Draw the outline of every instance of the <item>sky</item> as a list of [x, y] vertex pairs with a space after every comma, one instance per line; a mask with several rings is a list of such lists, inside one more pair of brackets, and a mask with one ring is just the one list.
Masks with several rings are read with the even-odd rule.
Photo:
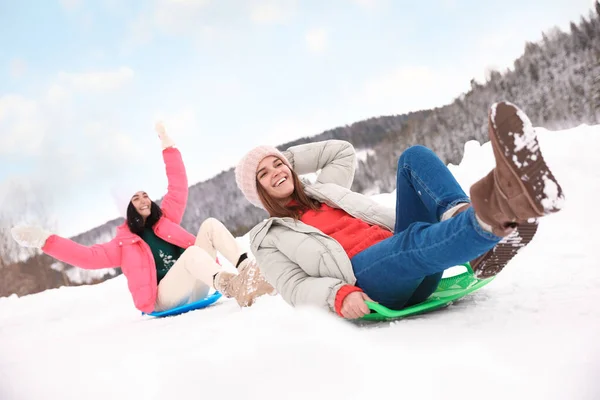
[[445, 105], [470, 88], [471, 78], [483, 82], [491, 69], [506, 71], [521, 54], [526, 41], [537, 41], [555, 26], [567, 31], [570, 23], [593, 11], [593, 0], [539, 0], [519, 1], [431, 0], [426, 2], [381, 0], [278, 1], [260, 0], [157, 0], [139, 1], [95, 0], [0, 1], [0, 212], [9, 213], [16, 223], [28, 221], [42, 224], [62, 236], [74, 236], [120, 215], [110, 192], [122, 187], [138, 187], [156, 200], [165, 194], [167, 185], [159, 141], [152, 127], [160, 119], [182, 153], [191, 185], [233, 167], [246, 151], [260, 144], [275, 145], [375, 116], [398, 114]]

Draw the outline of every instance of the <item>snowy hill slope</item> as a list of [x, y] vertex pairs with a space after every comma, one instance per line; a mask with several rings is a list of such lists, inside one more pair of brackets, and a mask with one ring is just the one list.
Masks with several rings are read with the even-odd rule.
[[[600, 266], [594, 251], [600, 244], [598, 201], [600, 194], [600, 126], [584, 127], [554, 132], [539, 129], [542, 150], [568, 197], [563, 212], [543, 219], [536, 237], [491, 284], [446, 309], [426, 315], [389, 323], [351, 323], [312, 309], [290, 309], [279, 296], [260, 299], [253, 307], [240, 310], [234, 301], [223, 300], [208, 309], [164, 319], [143, 318], [132, 305], [123, 275], [95, 286], [61, 288], [21, 298], [0, 298], [0, 399], [148, 399], [217, 397], [223, 399], [363, 399], [367, 398], [478, 399], [526, 398], [531, 399], [600, 399]], [[462, 164], [450, 167], [465, 189], [494, 165], [490, 145], [468, 142]], [[393, 206], [394, 193], [374, 197]], [[247, 246], [246, 237], [237, 239]]]

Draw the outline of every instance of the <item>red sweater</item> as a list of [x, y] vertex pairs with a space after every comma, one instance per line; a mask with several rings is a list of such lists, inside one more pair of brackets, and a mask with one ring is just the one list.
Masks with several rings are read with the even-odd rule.
[[[350, 258], [367, 248], [394, 235], [393, 233], [376, 225], [371, 225], [360, 219], [352, 216], [343, 210], [333, 208], [323, 203], [318, 211], [310, 210], [306, 211], [300, 218], [301, 221], [320, 230], [327, 235], [339, 242]], [[355, 291], [363, 291], [359, 288], [351, 285], [345, 285], [336, 293], [335, 306], [336, 312], [341, 316], [341, 307], [347, 295]]]
[[340, 243], [350, 258], [367, 248], [375, 244], [392, 236], [394, 234], [376, 225], [371, 225], [361, 220], [350, 215], [341, 209], [335, 209], [325, 204], [321, 204], [319, 211], [310, 210], [306, 211], [300, 218], [302, 222], [312, 226], [320, 230]]

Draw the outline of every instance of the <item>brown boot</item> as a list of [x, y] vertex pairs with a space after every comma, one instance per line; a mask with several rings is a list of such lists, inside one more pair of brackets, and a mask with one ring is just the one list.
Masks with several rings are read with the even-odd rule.
[[470, 190], [471, 200], [477, 216], [485, 223], [490, 225], [494, 234], [507, 237], [512, 232], [509, 228], [516, 228], [521, 224], [539, 217], [559, 211], [564, 200], [562, 189], [546, 164], [541, 153], [535, 132], [527, 116], [515, 106], [506, 102], [493, 104], [489, 114], [489, 134], [497, 166], [485, 177], [473, 185]]
[[257, 264], [255, 260], [252, 260], [246, 257], [241, 263], [238, 268], [239, 274], [245, 274], [249, 276], [253, 276], [256, 287], [256, 297], [259, 297], [265, 294], [268, 294], [272, 296], [277, 294], [276, 289], [270, 284], [266, 280], [260, 271]]
[[253, 294], [255, 290], [252, 286], [252, 282], [248, 282], [248, 279], [240, 274], [236, 274], [224, 271], [217, 274], [214, 280], [214, 288], [228, 298], [235, 298], [239, 306], [242, 307], [250, 306], [254, 303], [254, 298]]
[[[539, 221], [535, 220], [532, 222], [521, 222], [518, 227], [514, 231], [499, 242], [491, 249], [469, 263], [476, 277], [480, 279], [485, 279], [494, 276], [503, 270], [503, 269], [519, 251], [530, 243], [537, 231]], [[467, 210], [472, 205], [465, 203], [451, 216], [453, 217]]]
[[470, 264], [475, 276], [480, 279], [485, 279], [497, 275], [512, 259], [519, 251], [530, 243], [537, 231], [538, 225], [537, 220], [533, 222], [526, 222], [520, 223], [516, 230], [512, 233], [505, 237], [491, 249], [485, 253], [470, 262]]
[[238, 268], [238, 274], [223, 271], [218, 273], [214, 280], [214, 288], [228, 298], [235, 298], [240, 307], [249, 307], [254, 303], [255, 299], [265, 294], [272, 294], [276, 293], [273, 287], [267, 283], [261, 275], [256, 264], [252, 261], [246, 258]]

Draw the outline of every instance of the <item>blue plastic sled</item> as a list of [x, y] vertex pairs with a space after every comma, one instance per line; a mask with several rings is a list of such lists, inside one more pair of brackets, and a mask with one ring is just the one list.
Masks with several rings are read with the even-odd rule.
[[214, 293], [206, 297], [195, 302], [176, 307], [171, 309], [158, 312], [153, 312], [148, 314], [142, 313], [144, 315], [149, 315], [155, 317], [160, 317], [171, 316], [180, 314], [185, 313], [190, 311], [204, 308], [216, 302], [216, 301], [223, 295], [216, 290]]

